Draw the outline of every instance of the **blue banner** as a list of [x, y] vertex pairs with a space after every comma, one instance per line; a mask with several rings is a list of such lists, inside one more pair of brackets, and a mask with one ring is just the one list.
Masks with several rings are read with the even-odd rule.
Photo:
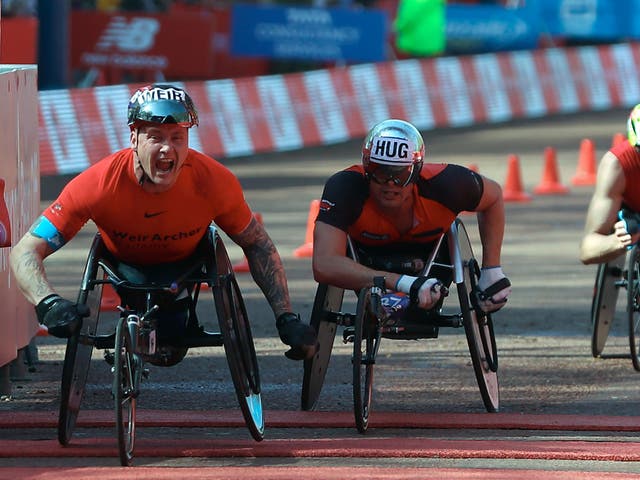
[[360, 10], [335, 8], [305, 8], [234, 4], [232, 8], [230, 51], [232, 55], [317, 61], [377, 62], [386, 60], [385, 53], [385, 44], [387, 37], [387, 20], [384, 12], [373, 9]]
[[629, 35], [631, 23], [629, 19], [637, 12], [629, 10], [629, 0], [622, 2], [607, 0], [542, 0], [541, 7], [541, 14], [545, 24], [545, 30], [551, 35], [571, 39], [608, 40], [615, 40]]
[[529, 7], [510, 9], [493, 5], [475, 5], [451, 4], [446, 7], [446, 50], [448, 54], [465, 54], [527, 49], [537, 48], [540, 35], [540, 19], [537, 8]]

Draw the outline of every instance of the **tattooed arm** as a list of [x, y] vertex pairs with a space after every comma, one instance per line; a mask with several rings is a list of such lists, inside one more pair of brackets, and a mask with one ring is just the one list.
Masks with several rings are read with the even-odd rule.
[[238, 234], [229, 237], [243, 249], [253, 278], [264, 294], [276, 317], [285, 312], [291, 312], [291, 307], [286, 276], [280, 256], [273, 242], [260, 222], [253, 218], [245, 230]]
[[44, 259], [53, 252], [45, 239], [34, 236], [30, 233], [26, 233], [22, 238], [12, 249], [10, 255], [10, 264], [18, 285], [28, 301], [35, 305], [46, 296], [55, 293], [53, 288], [47, 279], [43, 263]]

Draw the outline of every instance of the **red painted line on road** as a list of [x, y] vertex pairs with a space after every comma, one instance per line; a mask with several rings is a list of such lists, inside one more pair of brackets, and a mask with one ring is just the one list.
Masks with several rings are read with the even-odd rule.
[[[252, 440], [192, 438], [171, 441], [164, 439], [137, 439], [135, 457], [147, 457], [262, 458], [266, 457], [283, 458], [349, 458], [438, 458], [461, 459], [465, 458], [504, 459], [574, 460], [630, 462], [640, 462], [640, 442], [627, 442], [511, 440], [458, 440], [419, 438], [377, 438], [364, 436], [356, 438], [278, 439], [257, 442]], [[54, 440], [0, 440], [0, 458], [118, 457], [116, 438], [77, 438], [64, 448]]]
[[626, 473], [505, 469], [436, 468], [368, 467], [237, 467], [233, 466], [215, 467], [139, 467], [132, 468], [112, 467], [97, 467], [57, 468], [53, 467], [39, 468], [0, 468], [0, 478], [28, 480], [50, 480], [62, 478], [66, 480], [105, 479], [114, 480], [136, 479], [171, 480], [178, 478], [185, 480], [207, 479], [212, 480], [244, 479], [251, 480], [298, 480], [302, 477], [306, 480], [472, 480], [480, 479], [503, 480], [538, 480], [542, 477], [546, 480], [630, 480], [638, 478], [637, 474]]
[[[372, 412], [369, 421], [369, 428], [470, 429], [551, 430], [592, 431], [640, 431], [640, 416], [557, 415], [534, 415], [503, 413], [416, 413]], [[138, 409], [137, 414], [137, 425], [145, 427], [198, 427], [227, 428], [241, 427], [245, 425], [239, 410], [185, 411]], [[355, 428], [353, 412], [264, 411], [266, 428]], [[0, 428], [56, 428], [58, 413], [53, 411], [43, 412], [23, 411], [25, 412], [3, 411], [0, 415]], [[110, 410], [82, 410], [78, 419], [78, 426], [93, 428], [111, 426], [115, 423], [115, 413]]]

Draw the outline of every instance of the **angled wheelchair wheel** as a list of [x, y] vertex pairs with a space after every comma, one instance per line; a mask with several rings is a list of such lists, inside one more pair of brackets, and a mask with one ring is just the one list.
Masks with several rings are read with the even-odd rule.
[[629, 252], [627, 258], [627, 310], [629, 326], [629, 336], [630, 350], [633, 367], [636, 371], [640, 371], [640, 269], [640, 251], [636, 245]]
[[226, 250], [220, 237], [215, 233], [214, 238], [217, 274], [217, 280], [212, 289], [220, 328], [223, 338], [223, 343], [230, 372], [243, 417], [252, 437], [257, 441], [261, 441], [264, 436], [264, 421], [258, 363], [251, 330], [244, 302], [238, 285]]
[[101, 243], [100, 237], [96, 236], [89, 253], [78, 298], [78, 303], [87, 305], [90, 310], [90, 316], [83, 319], [82, 325], [79, 331], [68, 339], [63, 364], [59, 413], [57, 430], [59, 443], [64, 446], [68, 445], [72, 437], [83, 398], [94, 346], [93, 341], [98, 329], [102, 291], [102, 284], [91, 283], [99, 278], [103, 279], [105, 275], [97, 263], [97, 256]]
[[456, 272], [456, 285], [469, 349], [476, 378], [485, 407], [488, 412], [497, 412], [499, 408], [499, 389], [497, 373], [498, 365], [498, 355], [491, 316], [480, 311], [474, 307], [471, 297], [479, 275], [479, 267], [474, 257], [469, 237], [462, 222], [458, 219], [455, 223], [457, 232], [457, 242], [460, 256], [459, 260], [462, 276], [462, 282], [458, 283], [458, 276]]
[[371, 289], [365, 288], [359, 293], [356, 316], [354, 322], [354, 346], [352, 359], [353, 373], [353, 394], [355, 419], [357, 430], [361, 433], [365, 433], [367, 429], [372, 398], [375, 356], [380, 338], [377, 331], [377, 320], [372, 308], [372, 298]]
[[301, 409], [307, 411], [316, 410], [330, 359], [337, 327], [336, 321], [329, 318], [331, 312], [340, 312], [344, 295], [344, 289], [324, 284], [319, 284], [317, 288], [310, 321], [311, 326], [316, 330], [319, 344], [319, 350], [313, 358], [304, 361], [304, 368], [301, 399]]
[[135, 444], [136, 414], [136, 404], [140, 386], [140, 380], [142, 365], [142, 359], [136, 352], [126, 318], [120, 318], [117, 325], [114, 352], [114, 368], [113, 391], [115, 403], [116, 425], [116, 431], [118, 442], [119, 457], [122, 466], [131, 466]]
[[622, 280], [622, 271], [625, 257], [622, 255], [611, 261], [598, 265], [592, 301], [591, 313], [592, 333], [591, 345], [592, 357], [600, 357], [603, 351], [616, 313], [616, 305]]

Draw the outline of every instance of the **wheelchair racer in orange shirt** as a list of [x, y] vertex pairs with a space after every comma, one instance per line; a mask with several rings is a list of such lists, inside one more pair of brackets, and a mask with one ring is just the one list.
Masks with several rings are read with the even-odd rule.
[[[217, 161], [189, 147], [189, 128], [198, 125], [198, 115], [190, 97], [183, 89], [167, 84], [153, 84], [138, 89], [130, 99], [127, 119], [130, 130], [130, 147], [114, 153], [93, 165], [70, 181], [57, 198], [42, 214], [13, 249], [10, 256], [11, 266], [20, 289], [35, 307], [38, 319], [54, 336], [67, 337], [74, 333], [88, 313], [84, 308], [58, 295], [47, 278], [43, 261], [73, 238], [87, 221], [94, 221], [107, 249], [118, 262], [118, 267], [131, 280], [154, 281], [154, 276], [173, 275], [195, 252], [212, 221], [243, 249], [253, 278], [261, 289], [274, 313], [280, 339], [291, 348], [285, 354], [288, 358], [299, 360], [312, 357], [318, 348], [315, 331], [292, 312], [285, 271], [276, 247], [260, 222], [255, 219], [244, 197], [240, 183], [233, 173]], [[168, 336], [176, 325], [166, 325]]]

